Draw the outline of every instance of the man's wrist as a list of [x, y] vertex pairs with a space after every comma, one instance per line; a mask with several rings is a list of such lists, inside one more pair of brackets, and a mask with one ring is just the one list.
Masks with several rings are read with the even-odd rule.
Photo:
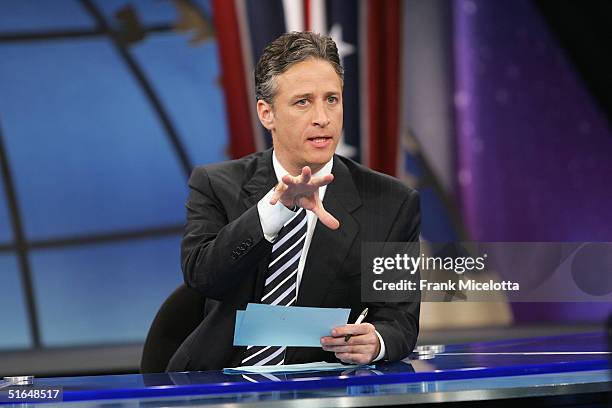
[[380, 361], [381, 360], [385, 357], [386, 351], [385, 343], [380, 334], [376, 329], [375, 333], [379, 341], [379, 349], [372, 362]]
[[265, 239], [270, 242], [274, 242], [275, 238], [285, 222], [286, 222], [296, 215], [283, 205], [271, 205], [269, 202], [274, 192], [273, 188], [258, 202], [257, 206], [260, 222]]

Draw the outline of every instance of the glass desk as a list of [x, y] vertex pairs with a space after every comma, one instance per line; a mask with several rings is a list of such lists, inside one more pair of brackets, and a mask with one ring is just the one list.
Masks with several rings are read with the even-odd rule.
[[237, 407], [312, 407], [341, 406], [346, 407], [400, 405], [432, 403], [473, 406], [477, 402], [515, 403], [528, 399], [530, 406], [539, 401], [547, 406], [588, 403], [592, 406], [605, 406], [612, 391], [610, 353], [605, 332], [452, 345], [439, 348], [438, 352], [420, 355], [416, 353], [402, 362], [377, 364], [374, 369], [351, 368], [344, 371], [291, 374], [224, 374], [220, 371], [170, 373], [162, 374], [43, 378], [34, 379], [34, 387], [62, 387], [64, 406], [150, 407], [219, 405]]

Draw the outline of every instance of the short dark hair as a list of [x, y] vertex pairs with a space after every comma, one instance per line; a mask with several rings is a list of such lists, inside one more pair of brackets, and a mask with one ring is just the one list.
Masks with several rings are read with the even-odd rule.
[[330, 63], [342, 82], [344, 72], [335, 42], [330, 37], [311, 32], [298, 32], [294, 31], [282, 35], [270, 43], [264, 50], [257, 64], [255, 71], [255, 87], [257, 100], [263, 100], [271, 104], [275, 95], [275, 78], [294, 64], [313, 58], [321, 59]]

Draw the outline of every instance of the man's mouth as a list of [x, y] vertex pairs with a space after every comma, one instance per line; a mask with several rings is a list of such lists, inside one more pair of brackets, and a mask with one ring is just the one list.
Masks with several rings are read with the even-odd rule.
[[309, 137], [308, 140], [310, 141], [319, 142], [323, 142], [327, 140], [331, 140], [332, 138], [333, 137], [325, 136], [315, 136], [313, 137]]
[[310, 144], [315, 146], [316, 147], [324, 147], [328, 146], [331, 142], [332, 141], [332, 137], [322, 136], [316, 136], [314, 137], [310, 137], [307, 139], [310, 143]]

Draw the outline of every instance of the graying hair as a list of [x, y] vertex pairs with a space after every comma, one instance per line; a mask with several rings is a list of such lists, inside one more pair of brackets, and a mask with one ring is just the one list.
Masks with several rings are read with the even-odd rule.
[[343, 84], [344, 69], [341, 64], [336, 44], [330, 37], [311, 32], [297, 32], [293, 31], [282, 35], [268, 45], [264, 50], [257, 64], [255, 71], [256, 100], [263, 100], [271, 104], [274, 98], [276, 90], [275, 78], [284, 72], [294, 64], [313, 58], [325, 60], [331, 64]]

